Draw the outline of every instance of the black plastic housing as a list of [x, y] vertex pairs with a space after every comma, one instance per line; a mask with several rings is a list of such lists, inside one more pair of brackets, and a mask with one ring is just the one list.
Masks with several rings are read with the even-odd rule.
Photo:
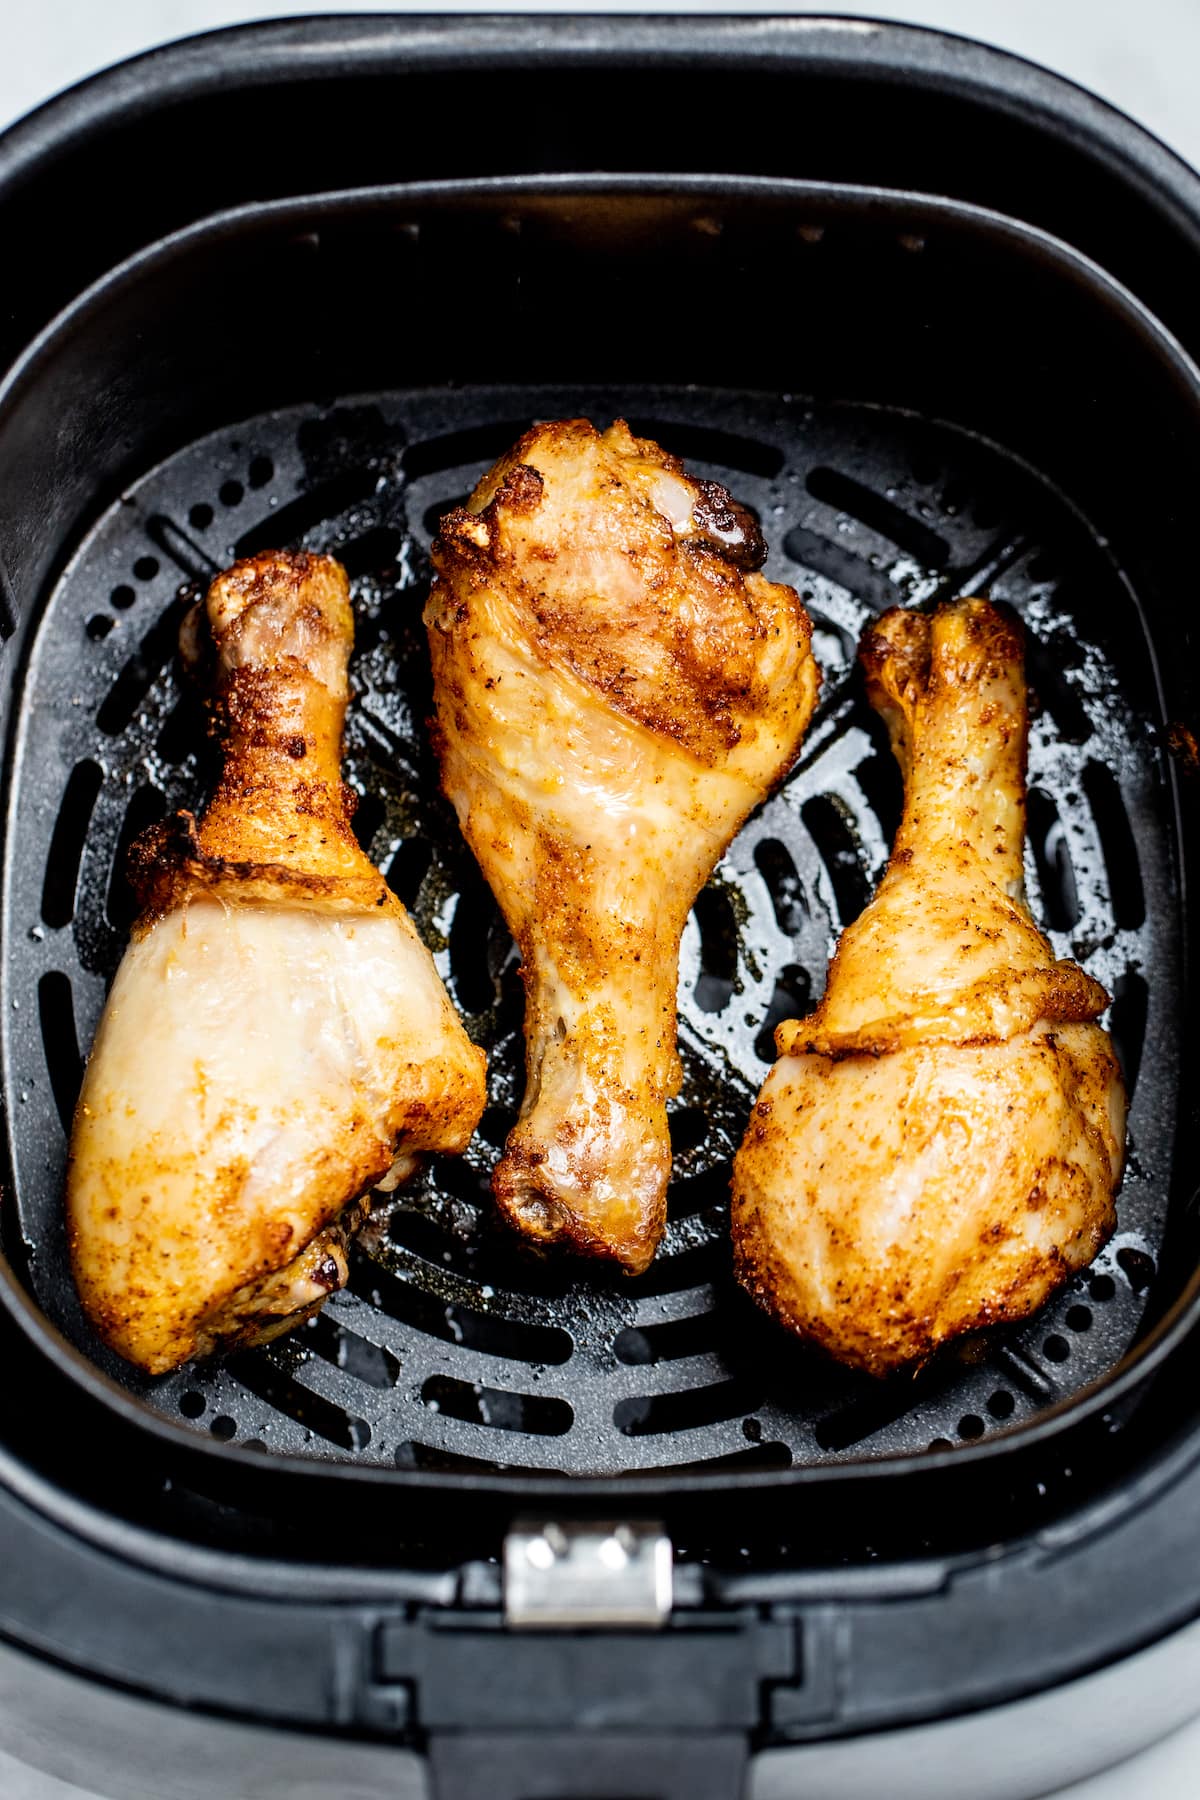
[[[1121, 567], [1142, 612], [1159, 673], [1129, 702], [1157, 718], [1177, 863], [1159, 872], [1178, 911], [1182, 1009], [1196, 945], [1187, 874], [1197, 843], [1195, 624], [1190, 606], [1200, 454], [1199, 329], [1188, 301], [1200, 278], [1200, 181], [1144, 133], [1066, 83], [960, 40], [854, 21], [385, 19], [289, 22], [208, 37], [143, 58], [62, 97], [0, 141], [0, 240], [26, 249], [0, 325], [0, 624], [5, 632], [0, 721], [11, 745], [38, 608], [88, 522], [150, 465], [211, 428], [299, 398], [451, 383], [739, 386], [905, 408], [997, 441], [1057, 485]], [[672, 1526], [683, 1562], [681, 1622], [662, 1644], [676, 1692], [686, 1692], [700, 1641], [736, 1671], [773, 1607], [788, 1639], [775, 1700], [725, 1726], [772, 1742], [846, 1733], [995, 1703], [1111, 1661], [1200, 1611], [1189, 1554], [1200, 1491], [1195, 1416], [1196, 1070], [1159, 1070], [1179, 1104], [1161, 1282], [1144, 1342], [1115, 1377], [1015, 1434], [940, 1455], [788, 1470], [538, 1482], [538, 1508], [655, 1514]], [[11, 1640], [104, 1680], [217, 1711], [406, 1739], [476, 1724], [466, 1684], [450, 1720], [434, 1709], [442, 1629], [460, 1630], [503, 1658], [492, 1555], [530, 1485], [507, 1475], [401, 1471], [243, 1455], [164, 1423], [81, 1358], [8, 1275], [1, 1335], [12, 1372], [0, 1404], [8, 1574], [0, 1583], [0, 1627]], [[592, 1676], [624, 1691], [616, 1645], [587, 1639]], [[510, 1671], [530, 1731], [561, 1725], [530, 1699], [519, 1651]], [[616, 94], [642, 131], [612, 131]]]

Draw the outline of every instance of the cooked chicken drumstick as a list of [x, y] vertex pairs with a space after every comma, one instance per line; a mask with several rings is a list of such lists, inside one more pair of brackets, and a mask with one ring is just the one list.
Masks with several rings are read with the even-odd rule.
[[873, 903], [844, 933], [816, 1013], [777, 1031], [780, 1058], [767, 1079], [735, 1162], [733, 1228], [739, 1277], [768, 1311], [845, 1362], [877, 1374], [920, 1359], [955, 1334], [1030, 1314], [1071, 1272], [1089, 1263], [1111, 1232], [1124, 1144], [1124, 1092], [1111, 1041], [1094, 1021], [1108, 1001], [1102, 988], [1073, 963], [1057, 961], [1022, 901], [1027, 717], [1020, 627], [983, 600], [967, 600], [926, 615], [894, 609], [867, 631], [860, 652], [871, 700], [885, 717], [906, 784], [905, 806], [889, 865]]
[[338, 767], [353, 627], [344, 570], [326, 556], [266, 554], [239, 564], [214, 582], [207, 597], [207, 628], [191, 632], [193, 651], [205, 634], [216, 659], [217, 715], [225, 740], [222, 778], [198, 826], [187, 812], [147, 833], [132, 847], [131, 872], [142, 910], [102, 1017], [76, 1113], [68, 1176], [69, 1235], [78, 1290], [102, 1338], [153, 1374], [220, 1347], [263, 1341], [309, 1318], [346, 1279], [346, 1238], [366, 1189], [409, 1172], [416, 1151], [464, 1149], [484, 1105], [484, 1055], [470, 1044], [416, 930], [352, 836], [352, 804]]
[[794, 591], [755, 574], [766, 553], [754, 518], [717, 485], [688, 477], [680, 462], [618, 422], [602, 435], [584, 420], [535, 426], [480, 482], [467, 506], [447, 515], [433, 550], [437, 578], [427, 607], [444, 786], [522, 953], [527, 991], [525, 1101], [492, 1183], [502, 1214], [532, 1241], [565, 1243], [638, 1272], [650, 1262], [663, 1228], [670, 1157], [665, 1102], [679, 1087], [675, 1015], [679, 938], [692, 902], [742, 821], [792, 763], [813, 707], [818, 677], [809, 649], [810, 623]]

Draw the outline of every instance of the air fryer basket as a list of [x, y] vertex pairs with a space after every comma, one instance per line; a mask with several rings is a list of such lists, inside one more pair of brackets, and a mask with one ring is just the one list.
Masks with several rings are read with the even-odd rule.
[[[619, 1475], [636, 1470], [779, 1468], [946, 1447], [1014, 1429], [1108, 1377], [1130, 1350], [1147, 1306], [1164, 1313], [1192, 1277], [1186, 1251], [1163, 1261], [1179, 1059], [1181, 934], [1166, 738], [1152, 640], [1095, 483], [1136, 423], [1128, 408], [1194, 399], [1191, 367], [1130, 303], [1052, 242], [951, 205], [803, 185], [520, 184], [291, 203], [206, 226], [113, 279], [62, 335], [71, 370], [123, 356], [121, 313], [153, 322], [138, 355], [154, 389], [128, 398], [124, 432], [161, 431], [157, 395], [171, 393], [171, 437], [100, 512], [53, 586], [23, 671], [9, 787], [4, 1042], [14, 1155], [10, 1251], [47, 1316], [144, 1406], [226, 1444], [411, 1468]], [[638, 1281], [522, 1255], [492, 1223], [486, 1180], [520, 1097], [522, 996], [514, 949], [438, 790], [423, 723], [431, 707], [420, 620], [435, 522], [533, 417], [625, 415], [756, 507], [772, 547], [771, 574], [797, 582], [812, 610], [827, 687], [797, 770], [743, 831], [698, 902], [685, 935], [680, 994], [685, 1085], [671, 1116], [676, 1157], [668, 1236], [654, 1268]], [[351, 1287], [304, 1330], [261, 1351], [147, 1382], [99, 1348], [78, 1313], [60, 1216], [66, 1138], [85, 1050], [133, 915], [123, 862], [132, 834], [177, 805], [197, 806], [211, 777], [201, 711], [174, 671], [177, 624], [199, 585], [235, 556], [278, 543], [334, 550], [354, 576], [358, 629], [347, 752], [360, 838], [418, 919], [468, 1025], [491, 1054], [491, 1106], [467, 1159], [443, 1158], [376, 1216], [357, 1250]], [[882, 868], [898, 810], [898, 779], [853, 671], [861, 625], [886, 605], [986, 589], [1026, 618], [1037, 710], [1031, 749], [1029, 891], [1057, 946], [1105, 981], [1132, 1099], [1130, 1164], [1112, 1245], [1028, 1325], [974, 1341], [882, 1387], [799, 1350], [737, 1295], [728, 1272], [728, 1163], [771, 1057], [773, 1024], [814, 1004], [837, 931], [860, 910]], [[467, 269], [486, 271], [486, 331], [471, 336], [453, 291]], [[611, 329], [634, 295], [633, 329]]]
[[[10, 1064], [18, 1089], [14, 1183], [33, 1294], [83, 1348], [158, 1410], [227, 1441], [432, 1469], [462, 1462], [588, 1474], [703, 1463], [756, 1467], [949, 1444], [1017, 1423], [1113, 1369], [1132, 1343], [1159, 1260], [1177, 1059], [1178, 933], [1159, 754], [1132, 696], [1154, 694], [1149, 652], [1133, 599], [1072, 510], [1011, 458], [958, 430], [859, 405], [781, 401], [741, 391], [579, 385], [426, 390], [275, 410], [192, 442], [120, 495], [73, 558], [49, 603], [24, 682], [26, 719], [12, 773], [9, 1017], [37, 1022], [45, 1064], [29, 1064], [25, 1029]], [[521, 1098], [523, 997], [515, 948], [443, 802], [423, 725], [431, 707], [419, 619], [435, 522], [531, 418], [625, 415], [751, 502], [777, 541], [771, 574], [803, 586], [828, 687], [799, 769], [744, 830], [698, 903], [684, 941], [680, 998], [685, 1085], [671, 1116], [675, 1162], [668, 1236], [653, 1271], [635, 1283], [565, 1261], [533, 1264], [492, 1227], [487, 1180]], [[354, 574], [358, 640], [347, 750], [360, 838], [419, 922], [458, 1006], [491, 1056], [490, 1110], [467, 1158], [441, 1157], [393, 1203], [378, 1199], [350, 1284], [306, 1329], [262, 1351], [148, 1383], [101, 1351], [78, 1316], [66, 1261], [61, 1202], [65, 1140], [87, 1046], [133, 914], [122, 865], [131, 835], [172, 808], [198, 805], [209, 772], [202, 713], [172, 667], [179, 619], [197, 585], [234, 557], [277, 543], [334, 551]], [[882, 1388], [794, 1348], [738, 1298], [728, 1274], [728, 1166], [773, 1051], [774, 1024], [813, 1005], [837, 930], [860, 910], [885, 862], [899, 796], [890, 754], [852, 675], [861, 624], [882, 606], [983, 587], [1026, 617], [1040, 708], [1031, 757], [1030, 893], [1058, 944], [1107, 984], [1132, 1099], [1131, 1160], [1118, 1233], [1096, 1263], [1031, 1322]]]
[[[215, 1707], [418, 1740], [479, 1690], [461, 1670], [501, 1621], [496, 1552], [517, 1512], [664, 1519], [679, 1562], [669, 1681], [786, 1740], [978, 1704], [1153, 1634], [1193, 1605], [1162, 1573], [1187, 1519], [1167, 1505], [1147, 1540], [1128, 1508], [1156, 1505], [1188, 1467], [1195, 1351], [1197, 1167], [1188, 870], [1196, 846], [1197, 693], [1190, 635], [1200, 375], [1164, 324], [1194, 249], [1187, 205], [1141, 202], [1162, 163], [1145, 141], [1087, 162], [1094, 115], [1052, 83], [1061, 112], [962, 49], [860, 26], [674, 28], [561, 21], [540, 50], [512, 23], [390, 26], [380, 50], [363, 23], [243, 33], [155, 65], [172, 106], [152, 129], [163, 161], [202, 124], [214, 155], [101, 236], [86, 204], [102, 117], [85, 91], [71, 119], [82, 295], [53, 253], [5, 323], [12, 349], [47, 318], [0, 390], [0, 711], [5, 734], [0, 1051], [6, 1132], [0, 1330], [13, 1376], [0, 1395], [0, 1463], [16, 1573], [45, 1559], [61, 1600], [41, 1635], [31, 1590], [22, 1628], [48, 1654]], [[430, 703], [420, 618], [435, 520], [533, 417], [626, 417], [759, 511], [775, 576], [804, 592], [827, 684], [797, 770], [734, 844], [688, 921], [679, 992], [685, 1087], [671, 1115], [676, 1158], [666, 1245], [638, 1281], [525, 1255], [491, 1225], [486, 1179], [520, 1094], [521, 993], [512, 945], [437, 788], [423, 724]], [[132, 915], [122, 856], [139, 827], [201, 797], [213, 770], [200, 709], [175, 672], [176, 627], [193, 594], [235, 554], [286, 543], [333, 551], [351, 570], [358, 630], [346, 748], [361, 840], [415, 916], [493, 1072], [477, 1143], [377, 1210], [345, 1292], [308, 1328], [264, 1350], [148, 1382], [101, 1350], [80, 1315], [67, 1272], [60, 1207], [66, 1135], [82, 1061]], [[978, 591], [1006, 600], [1026, 619], [1034, 705], [1027, 870], [1031, 901], [1056, 944], [1104, 981], [1132, 1096], [1129, 1165], [1113, 1244], [1033, 1321], [950, 1350], [917, 1377], [870, 1384], [797, 1347], [738, 1295], [729, 1276], [725, 1177], [778, 1020], [815, 1002], [832, 942], [872, 891], [899, 808], [898, 777], [852, 669], [858, 630], [882, 606]], [[597, 143], [588, 111], [620, 67], [662, 106], [664, 175], [571, 173], [651, 158]], [[330, 171], [277, 152], [288, 106], [257, 84], [288, 70], [330, 109]], [[1107, 1575], [1018, 1658], [1031, 1602], [1103, 1528]], [[117, 1620], [139, 1617], [117, 1558], [170, 1589], [155, 1669]], [[518, 1723], [565, 1729], [528, 1649], [494, 1691]], [[114, 76], [110, 179], [131, 165], [146, 88]], [[689, 116], [700, 94], [724, 99], [729, 176], [706, 175]], [[35, 124], [4, 218], [17, 234], [51, 184]], [[805, 95], [803, 180], [774, 114], [754, 138], [755, 95]], [[437, 127], [453, 94], [509, 173], [478, 178], [481, 153]], [[849, 96], [879, 104], [840, 165], [822, 132]], [[368, 105], [392, 79], [410, 108], [403, 158]], [[247, 169], [215, 127], [221, 72], [234, 77]], [[1037, 1531], [1040, 1547], [993, 1580], [983, 1549]], [[272, 1665], [282, 1596], [312, 1659]], [[1037, 178], [998, 155], [1031, 133], [1044, 110]], [[637, 1651], [578, 1651], [602, 1686]], [[518, 108], [552, 64], [554, 101], [535, 119]], [[973, 118], [988, 143], [946, 160], [956, 124]], [[506, 56], [512, 135], [488, 80]], [[919, 192], [864, 185], [905, 170]], [[829, 1607], [859, 1598], [850, 1637]], [[235, 1630], [215, 1596], [239, 1593]]]

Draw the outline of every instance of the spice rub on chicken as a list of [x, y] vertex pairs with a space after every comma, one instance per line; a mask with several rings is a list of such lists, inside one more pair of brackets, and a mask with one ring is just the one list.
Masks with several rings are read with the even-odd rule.
[[794, 591], [757, 573], [766, 553], [756, 518], [716, 484], [690, 476], [681, 462], [619, 421], [603, 432], [580, 419], [538, 424], [481, 480], [468, 504], [445, 517], [432, 551], [436, 577], [427, 607], [443, 785], [521, 951], [526, 989], [526, 1096], [492, 1183], [502, 1214], [534, 1243], [562, 1243], [637, 1272], [648, 1266], [663, 1230], [670, 1155], [665, 1102], [677, 1091], [676, 996], [680, 935], [694, 899], [742, 822], [792, 764], [813, 709], [818, 682], [807, 615]]
[[743, 1284], [779, 1320], [848, 1364], [878, 1374], [925, 1359], [940, 1343], [964, 1332], [1031, 1314], [1071, 1273], [1090, 1262], [1112, 1231], [1124, 1149], [1125, 1096], [1113, 1044], [1096, 1020], [1109, 1001], [1103, 989], [1073, 962], [1059, 961], [1023, 901], [1027, 720], [1021, 627], [983, 599], [968, 599], [923, 613], [892, 609], [867, 630], [860, 650], [869, 696], [886, 721], [905, 782], [904, 810], [888, 867], [872, 903], [844, 933], [815, 1013], [777, 1028], [778, 1059], [763, 1088], [735, 1162], [732, 1217], [736, 1265]]
[[340, 776], [340, 751], [353, 625], [345, 571], [329, 557], [266, 552], [219, 575], [185, 627], [185, 652], [208, 675], [224, 760], [218, 785], [198, 822], [186, 812], [142, 835], [130, 853], [130, 873], [142, 909], [101, 1018], [75, 1115], [67, 1183], [68, 1228], [76, 1283], [97, 1332], [125, 1357], [155, 1375], [218, 1349], [266, 1340], [310, 1317], [347, 1278], [346, 1246], [369, 1188], [408, 1172], [420, 1151], [464, 1149], [484, 1105], [484, 1056], [470, 1042], [406, 913], [358, 845], [351, 828], [353, 798]]

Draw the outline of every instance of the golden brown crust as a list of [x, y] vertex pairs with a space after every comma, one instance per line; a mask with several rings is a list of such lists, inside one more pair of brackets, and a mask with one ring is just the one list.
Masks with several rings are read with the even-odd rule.
[[733, 1227], [738, 1278], [782, 1322], [852, 1366], [878, 1375], [923, 1359], [948, 1338], [1034, 1311], [1071, 1271], [1090, 1262], [1112, 1229], [1123, 1148], [1123, 1088], [1113, 1048], [1094, 1021], [1109, 1002], [1103, 988], [1073, 962], [1058, 960], [1023, 903], [1026, 710], [1020, 625], [985, 601], [971, 598], [925, 614], [892, 610], [867, 629], [861, 651], [869, 697], [885, 717], [905, 779], [905, 808], [887, 870], [872, 903], [841, 937], [820, 1006], [806, 1019], [784, 1023], [775, 1034], [780, 1060], [768, 1078], [735, 1162]]
[[264, 552], [233, 566], [213, 581], [206, 598], [204, 625], [189, 625], [186, 642], [210, 673], [212, 728], [224, 746], [221, 773], [197, 827], [188, 815], [150, 830], [130, 851], [130, 877], [143, 904], [154, 914], [182, 901], [190, 891], [211, 890], [242, 876], [317, 902], [323, 890], [331, 903], [373, 905], [382, 885], [365, 861], [352, 831], [354, 798], [341, 778], [340, 745], [347, 698], [346, 665], [354, 631], [346, 573], [334, 559], [305, 553]]
[[162, 916], [203, 893], [241, 904], [279, 900], [324, 911], [363, 912], [379, 908], [397, 909], [399, 903], [373, 867], [354, 875], [329, 874], [295, 867], [286, 862], [266, 863], [233, 860], [206, 853], [193, 814], [184, 810], [146, 829], [130, 846], [126, 872], [141, 911], [133, 932], [140, 935]]
[[927, 614], [893, 609], [867, 628], [860, 651], [871, 701], [884, 714], [906, 782], [905, 806], [887, 869], [870, 907], [844, 931], [831, 964], [824, 997], [812, 1016], [780, 1026], [777, 1041], [782, 1053], [879, 1054], [921, 1041], [996, 1042], [1029, 1030], [1038, 1020], [1081, 1021], [1098, 1017], [1110, 1001], [1102, 986], [1072, 962], [1058, 960], [1024, 904], [1025, 766], [1028, 722], [1023, 670], [1023, 636], [1018, 622], [985, 601], [971, 598]]
[[1110, 1040], [1096, 1025], [1086, 1024], [1034, 1031], [990, 1046], [914, 1045], [878, 1061], [802, 1057], [778, 1063], [754, 1112], [735, 1163], [733, 1225], [736, 1276], [759, 1303], [788, 1328], [846, 1364], [878, 1377], [926, 1360], [940, 1345], [969, 1332], [1028, 1317], [1075, 1271], [1092, 1261], [1115, 1227], [1113, 1195], [1123, 1147], [1111, 1113], [1121, 1080]]
[[78, 1290], [101, 1336], [117, 1351], [156, 1375], [216, 1348], [266, 1339], [309, 1317], [346, 1278], [344, 1213], [365, 1191], [423, 1151], [464, 1149], [486, 1102], [485, 1058], [471, 1045], [407, 916], [355, 840], [339, 761], [352, 625], [345, 572], [330, 558], [280, 553], [249, 559], [213, 581], [203, 623], [189, 620], [185, 651], [213, 682], [212, 713], [225, 752], [221, 778], [199, 823], [187, 812], [149, 830], [133, 845], [128, 866], [142, 910], [104, 1011], [76, 1112], [68, 1171], [69, 1239]]
[[926, 1010], [878, 1018], [856, 1030], [830, 1029], [824, 1007], [802, 1020], [784, 1022], [776, 1029], [775, 1044], [778, 1055], [820, 1054], [832, 1058], [855, 1055], [879, 1056], [919, 1043], [981, 1044], [1001, 1042], [1031, 1029], [1041, 1019], [1063, 1023], [1088, 1021], [1099, 1016], [1110, 1002], [1104, 989], [1073, 962], [1061, 961], [1025, 971], [996, 971], [956, 993], [952, 999], [931, 999]]
[[[565, 663], [616, 708], [655, 732], [671, 738], [703, 762], [714, 763], [740, 742], [744, 728], [768, 700], [762, 666], [773, 637], [809, 643], [811, 626], [794, 590], [752, 573], [766, 556], [757, 520], [720, 486], [688, 477], [681, 462], [618, 421], [603, 435], [584, 419], [534, 426], [481, 482], [467, 505], [444, 516], [431, 553], [440, 578], [461, 589], [501, 585], [527, 618], [531, 637], [548, 661]], [[616, 540], [628, 565], [628, 580], [614, 585], [609, 566], [603, 592], [588, 573]], [[571, 482], [570, 502], [560, 502], [563, 480], [548, 488], [540, 464]]]
[[535, 426], [479, 484], [470, 503], [445, 519], [433, 552], [437, 575], [426, 610], [438, 712], [434, 734], [446, 789], [522, 954], [527, 984], [525, 1104], [492, 1180], [501, 1214], [538, 1245], [556, 1241], [638, 1272], [648, 1264], [664, 1227], [670, 1154], [665, 1101], [677, 1090], [676, 997], [679, 938], [694, 897], [744, 818], [793, 763], [814, 704], [817, 685], [808, 620], [794, 592], [751, 571], [764, 554], [755, 520], [738, 503], [620, 422], [602, 434], [583, 420]]

